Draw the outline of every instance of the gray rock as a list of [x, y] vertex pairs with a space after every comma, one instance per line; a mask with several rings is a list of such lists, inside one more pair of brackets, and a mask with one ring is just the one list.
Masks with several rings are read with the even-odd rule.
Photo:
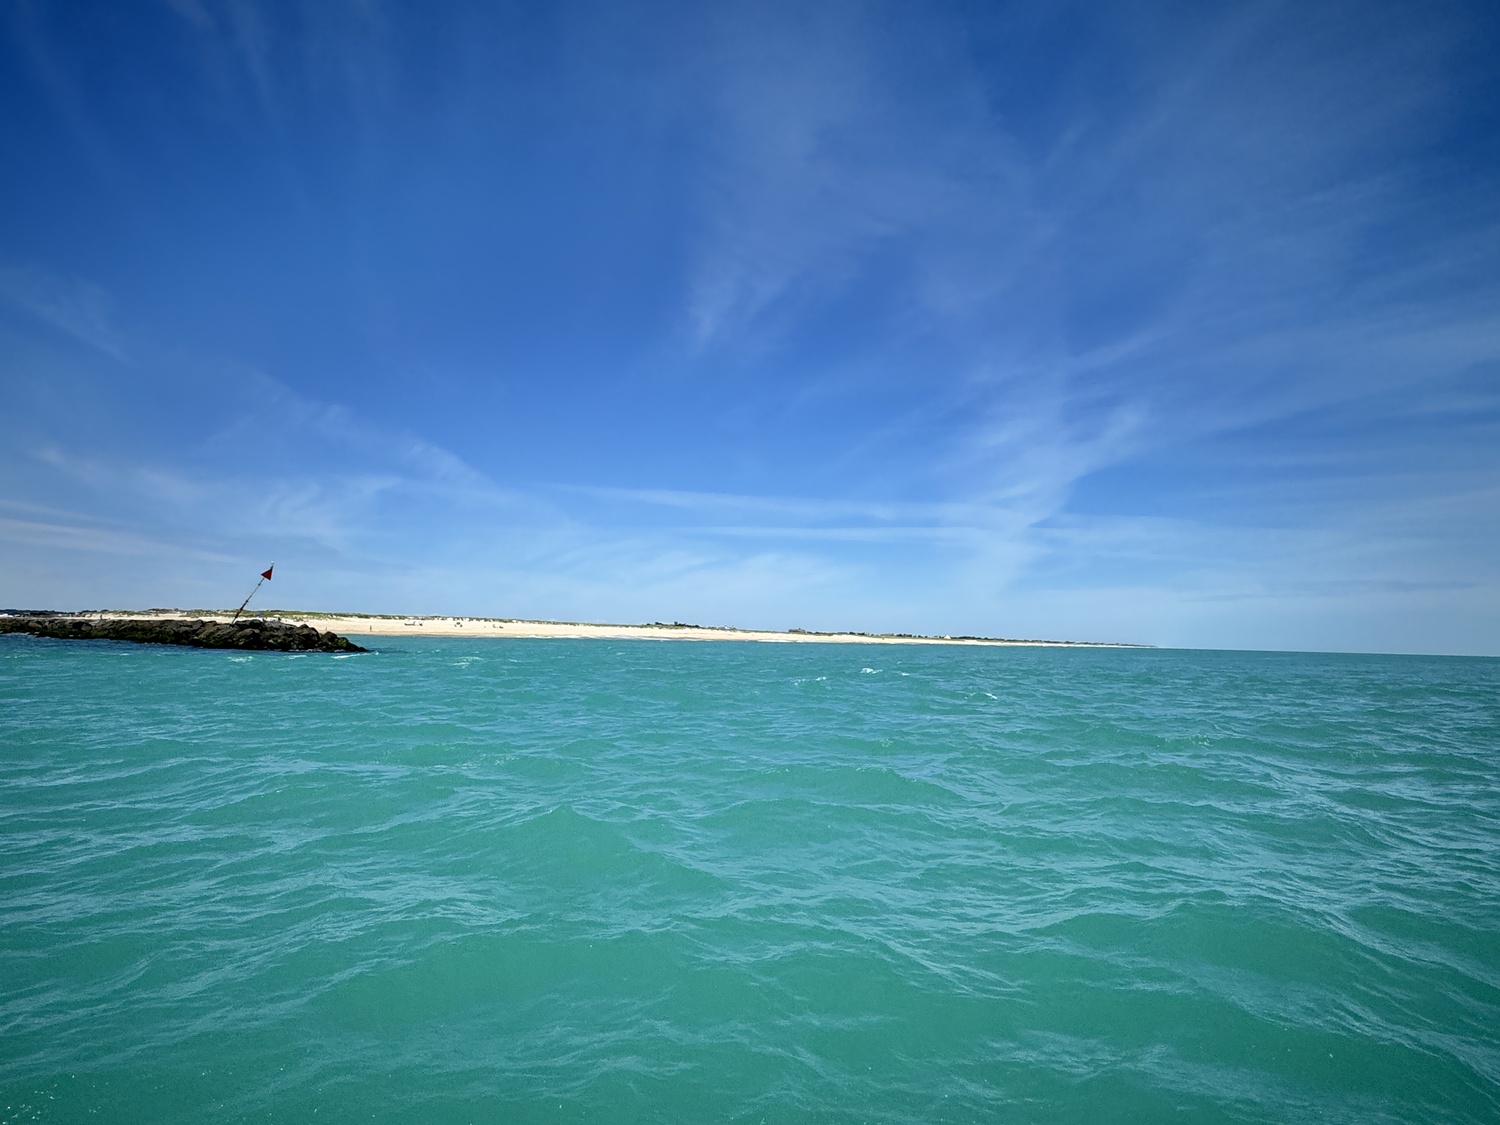
[[147, 619], [116, 618], [94, 619], [48, 613], [0, 615], [0, 633], [10, 632], [62, 639], [95, 639], [179, 645], [206, 648], [298, 652], [365, 652], [369, 651], [332, 632], [321, 632], [310, 626], [247, 618], [231, 623], [185, 618]]

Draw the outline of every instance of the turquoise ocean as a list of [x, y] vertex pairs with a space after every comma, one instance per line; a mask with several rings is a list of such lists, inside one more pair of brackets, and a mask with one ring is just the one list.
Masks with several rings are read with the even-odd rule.
[[1500, 1122], [1500, 660], [1138, 650], [392, 638], [361, 656], [247, 654], [0, 636], [0, 1122]]

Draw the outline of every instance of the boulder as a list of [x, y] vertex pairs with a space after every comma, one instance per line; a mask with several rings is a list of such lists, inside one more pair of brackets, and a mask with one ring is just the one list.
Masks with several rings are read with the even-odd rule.
[[0, 615], [0, 633], [15, 632], [51, 638], [109, 640], [179, 645], [206, 648], [298, 652], [364, 652], [369, 651], [332, 632], [321, 632], [310, 626], [247, 617], [233, 623], [190, 618], [92, 618], [45, 613]]

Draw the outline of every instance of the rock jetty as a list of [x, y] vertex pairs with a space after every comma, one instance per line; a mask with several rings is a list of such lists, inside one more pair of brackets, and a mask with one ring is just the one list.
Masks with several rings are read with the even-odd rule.
[[188, 618], [87, 617], [41, 613], [0, 615], [0, 633], [22, 633], [49, 638], [108, 640], [177, 645], [207, 648], [266, 651], [359, 653], [369, 651], [332, 632], [321, 632], [313, 627], [247, 617], [234, 623]]

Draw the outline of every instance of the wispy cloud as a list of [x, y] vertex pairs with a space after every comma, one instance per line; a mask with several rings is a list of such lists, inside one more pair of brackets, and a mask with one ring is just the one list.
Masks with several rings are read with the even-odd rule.
[[[917, 89], [924, 76], [895, 63], [886, 27], [867, 9], [837, 4], [814, 9], [776, 6], [726, 9], [705, 37], [715, 63], [712, 103], [716, 110], [714, 160], [698, 201], [706, 224], [695, 265], [689, 310], [695, 338], [704, 344], [732, 339], [737, 347], [765, 321], [784, 331], [805, 309], [831, 301], [869, 269], [869, 258], [888, 246], [905, 255], [917, 244], [912, 267], [922, 291], [937, 306], [969, 305], [1001, 288], [1008, 263], [991, 252], [1034, 242], [1039, 215], [1027, 198], [1031, 175], [982, 104], [977, 84], [960, 82], [956, 95], [934, 106]], [[951, 60], [941, 44], [927, 43], [943, 57], [929, 61], [936, 68]]]
[[9, 264], [0, 266], [0, 300], [36, 318], [47, 325], [123, 363], [129, 359], [123, 336], [115, 325], [114, 302], [109, 293], [96, 283], [83, 279], [64, 276], [37, 266]]
[[[1140, 453], [1383, 393], [1500, 357], [1493, 258], [1494, 224], [1454, 239], [1422, 234], [1415, 194], [1434, 191], [1419, 155], [1453, 91], [1441, 81], [1461, 40], [1453, 24], [1370, 25], [1350, 36], [1347, 20], [1297, 15], [1297, 35], [1288, 34], [1284, 6], [1262, 3], [1225, 20], [1187, 24], [1171, 51], [1146, 44], [1136, 89], [1123, 98], [1061, 97], [1048, 138], [1021, 140], [987, 92], [992, 80], [962, 47], [960, 29], [937, 18], [917, 29], [836, 4], [813, 15], [772, 7], [736, 33], [720, 60], [722, 120], [690, 313], [697, 338], [727, 352], [760, 349], [821, 317], [849, 291], [875, 283], [900, 290], [904, 329], [944, 340], [945, 365], [913, 372], [965, 417], [944, 454], [955, 494], [1025, 511], [1033, 521], [1065, 509], [1072, 484]], [[1413, 226], [1405, 254], [1363, 275], [1352, 273], [1376, 230]], [[944, 82], [919, 86], [923, 66], [945, 68]]]

